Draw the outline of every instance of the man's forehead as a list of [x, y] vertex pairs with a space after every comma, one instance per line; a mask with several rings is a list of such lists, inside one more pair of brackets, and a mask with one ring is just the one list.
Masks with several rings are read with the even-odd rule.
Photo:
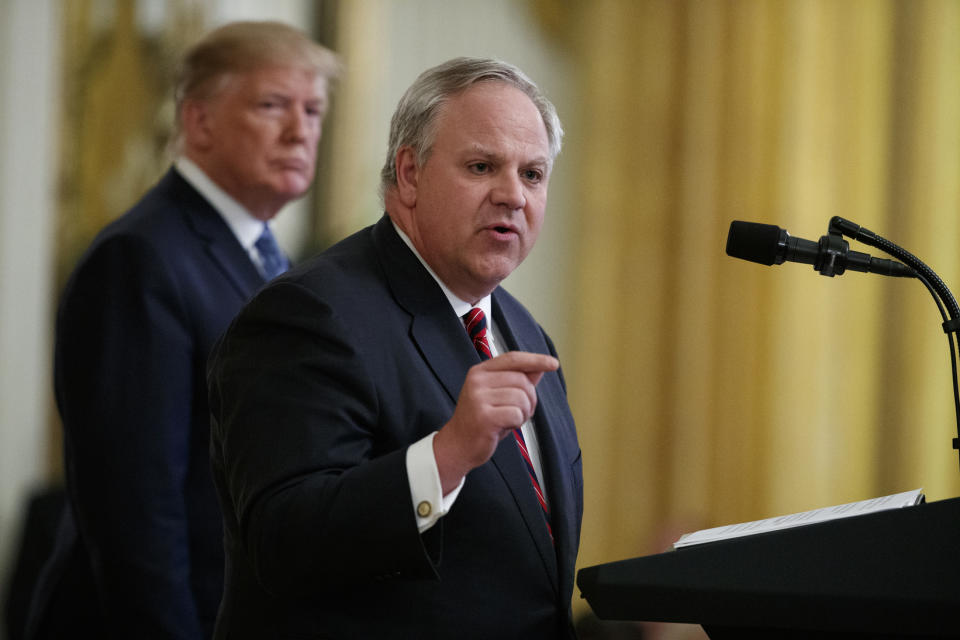
[[492, 155], [502, 153], [504, 143], [543, 147], [542, 152], [544, 162], [549, 156], [549, 140], [545, 123], [538, 109], [525, 93], [509, 84], [488, 82], [475, 84], [469, 89], [454, 96], [442, 105], [434, 122], [436, 139], [444, 138], [457, 141], [461, 151]]
[[301, 91], [308, 88], [310, 92], [321, 98], [326, 98], [328, 91], [327, 77], [316, 71], [298, 65], [270, 65], [232, 73], [232, 79], [239, 85], [249, 90], [256, 91], [272, 90], [277, 91], [288, 91], [292, 90]]

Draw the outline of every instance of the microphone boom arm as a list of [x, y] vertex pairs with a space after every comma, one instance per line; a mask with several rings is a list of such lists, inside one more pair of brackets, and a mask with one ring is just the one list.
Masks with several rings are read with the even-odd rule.
[[958, 389], [958, 377], [954, 336], [960, 329], [960, 306], [942, 279], [917, 257], [892, 242], [857, 224], [835, 215], [829, 222], [828, 234], [840, 234], [886, 252], [913, 269], [935, 298], [944, 320], [942, 327], [947, 335], [950, 351], [953, 380], [953, 391], [958, 433], [958, 438], [953, 438], [953, 448], [960, 451], [960, 389]]

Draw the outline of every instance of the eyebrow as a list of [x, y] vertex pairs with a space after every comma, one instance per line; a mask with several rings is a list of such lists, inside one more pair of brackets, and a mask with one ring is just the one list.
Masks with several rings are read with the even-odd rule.
[[[468, 154], [474, 154], [482, 156], [499, 164], [504, 160], [504, 155], [493, 151], [478, 143], [470, 143], [468, 150]], [[524, 166], [549, 166], [549, 159], [545, 156], [539, 156], [523, 163]]]
[[[257, 100], [269, 99], [282, 101], [286, 103], [293, 102], [297, 100], [290, 92], [279, 90], [268, 89], [258, 93], [256, 97]], [[304, 103], [310, 106], [320, 108], [325, 108], [327, 104], [327, 99], [322, 96], [305, 99]]]

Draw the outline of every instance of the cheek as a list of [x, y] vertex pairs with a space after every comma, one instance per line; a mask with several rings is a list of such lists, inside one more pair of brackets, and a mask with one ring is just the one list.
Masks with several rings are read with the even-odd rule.
[[306, 155], [311, 162], [315, 162], [318, 147], [320, 139], [319, 133], [312, 133], [307, 136], [304, 141], [303, 146]]
[[545, 202], [538, 202], [535, 206], [529, 209], [526, 215], [531, 244], [536, 239], [543, 224], [545, 212]]
[[237, 166], [244, 172], [250, 174], [255, 174], [263, 171], [265, 160], [265, 155], [261, 147], [248, 137], [241, 140], [236, 140], [229, 151], [230, 155], [228, 159]]
[[277, 124], [269, 122], [245, 122], [243, 127], [231, 133], [241, 140], [240, 144], [252, 151], [258, 151], [262, 155], [275, 145], [275, 142], [279, 136]]

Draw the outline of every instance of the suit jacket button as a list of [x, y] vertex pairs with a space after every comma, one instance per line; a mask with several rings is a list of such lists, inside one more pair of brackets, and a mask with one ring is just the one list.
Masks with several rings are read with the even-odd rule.
[[428, 501], [421, 501], [417, 507], [417, 512], [420, 517], [425, 518], [429, 516], [432, 512], [432, 504]]

